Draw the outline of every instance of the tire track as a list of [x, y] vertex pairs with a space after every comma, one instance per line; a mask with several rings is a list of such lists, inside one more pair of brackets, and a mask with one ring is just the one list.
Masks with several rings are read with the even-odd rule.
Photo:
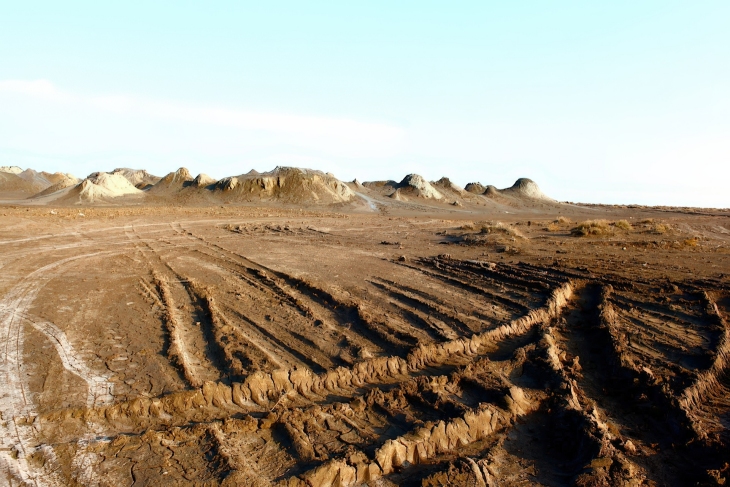
[[27, 391], [28, 387], [21, 369], [24, 337], [23, 328], [24, 321], [29, 321], [54, 344], [65, 367], [71, 372], [86, 380], [90, 397], [100, 392], [103, 399], [107, 400], [111, 392], [111, 386], [102, 375], [92, 374], [75, 353], [62, 331], [50, 323], [36, 323], [29, 318], [28, 310], [42, 288], [68, 264], [96, 257], [114, 255], [116, 251], [99, 251], [65, 258], [44, 266], [30, 273], [23, 279], [0, 300], [0, 351], [2, 355], [0, 363], [0, 382], [2, 386], [0, 401], [0, 414], [5, 423], [0, 428], [0, 458], [10, 473], [20, 482], [30, 485], [62, 485], [58, 476], [48, 469], [53, 467], [52, 451], [42, 450], [48, 460], [40, 470], [28, 461], [29, 456], [36, 451], [36, 432], [33, 427], [17, 421], [17, 418], [36, 416], [36, 411]]
[[[164, 307], [163, 320], [170, 343], [168, 354], [171, 361], [178, 367], [188, 384], [196, 389], [206, 381], [220, 379], [222, 371], [210, 360], [209, 344], [201, 327], [202, 321], [196, 320], [194, 316], [196, 305], [194, 301], [196, 297], [186, 284], [187, 280], [173, 269], [162, 257], [159, 250], [152, 247], [149, 241], [143, 240], [136, 232], [136, 227], [128, 227], [124, 229], [129, 239], [133, 241], [137, 251], [141, 253], [151, 270], [154, 284], [158, 287], [160, 299]], [[155, 264], [149, 254], [154, 255]], [[147, 251], [139, 247], [141, 243]]]

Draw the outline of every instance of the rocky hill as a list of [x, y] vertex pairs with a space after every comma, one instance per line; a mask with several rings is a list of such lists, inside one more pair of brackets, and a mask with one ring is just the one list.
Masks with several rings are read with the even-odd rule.
[[309, 169], [304, 169], [288, 167], [277, 167], [271, 172], [259, 173], [254, 171], [238, 176], [223, 178], [214, 185], [213, 192], [220, 198], [229, 201], [275, 200], [292, 203], [343, 203], [351, 201], [355, 196], [354, 192], [345, 184], [331, 174]]

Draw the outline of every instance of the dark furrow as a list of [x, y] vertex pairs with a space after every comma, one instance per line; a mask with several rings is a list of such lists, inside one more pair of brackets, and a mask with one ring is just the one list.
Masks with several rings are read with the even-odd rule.
[[[173, 296], [174, 292], [169, 289], [167, 283], [179, 284], [184, 280], [159, 254], [147, 241], [142, 240], [133, 228], [134, 235], [139, 243], [143, 244], [151, 253], [159, 264], [155, 266], [147, 253], [140, 251], [147, 262], [153, 270], [153, 274], [165, 307], [163, 318], [166, 325], [166, 331], [165, 335], [169, 341], [168, 355], [171, 361], [183, 375], [191, 386], [199, 388], [205, 378], [219, 378], [220, 370], [213, 370], [210, 351], [206, 345], [207, 359], [212, 364], [206, 364], [204, 360], [200, 360], [194, 356], [195, 350], [191, 350], [190, 344], [185, 343], [185, 335], [191, 331], [187, 323], [181, 323], [179, 306], [186, 310], [188, 305], [194, 306], [193, 298], [189, 290], [183, 286], [176, 286], [184, 288], [176, 294], [184, 301], [180, 304], [175, 304]], [[173, 275], [172, 279], [168, 279], [164, 274]], [[195, 316], [191, 316], [191, 320], [196, 321]], [[209, 377], [212, 373], [216, 377]], [[155, 274], [159, 271], [161, 275]]]
[[[419, 262], [427, 265], [433, 269], [439, 270], [446, 274], [464, 281], [469, 281], [478, 282], [484, 286], [491, 284], [496, 286], [502, 291], [508, 294], [507, 298], [517, 302], [525, 301], [530, 303], [535, 301], [534, 294], [542, 295], [549, 290], [549, 286], [540, 286], [539, 292], [531, 292], [529, 287], [522, 284], [515, 284], [509, 281], [505, 281], [482, 274], [465, 267], [460, 261], [452, 261], [452, 259], [439, 259], [421, 259]], [[474, 267], [478, 270], [482, 267]]]
[[504, 306], [510, 311], [514, 313], [523, 313], [529, 310], [529, 306], [496, 293], [480, 286], [466, 282], [460, 279], [437, 272], [428, 270], [420, 267], [398, 262], [397, 264], [420, 272], [428, 276], [439, 280], [445, 283], [470, 292], [481, 297], [486, 297], [490, 300], [495, 301]]
[[335, 298], [329, 293], [303, 280], [284, 273], [279, 273], [249, 259], [203, 239], [189, 232], [193, 236], [204, 242], [206, 245], [214, 247], [247, 263], [260, 270], [271, 274], [281, 279], [289, 285], [296, 288], [309, 298], [330, 309], [340, 316], [341, 322], [353, 325], [354, 330], [368, 340], [375, 344], [384, 351], [401, 354], [407, 353], [407, 348], [415, 344], [417, 340], [389, 327], [387, 323], [373, 321], [372, 316], [359, 305], [342, 301]]
[[453, 332], [462, 335], [468, 335], [475, 332], [475, 331], [451, 312], [437, 303], [433, 300], [429, 301], [410, 291], [399, 287], [396, 283], [383, 279], [367, 281], [385, 291], [394, 298], [400, 301], [405, 305], [419, 310], [430, 316], [435, 315], [439, 320], [448, 325]]
[[[439, 297], [417, 288], [380, 277], [375, 277], [380, 283], [384, 283], [401, 292], [407, 295], [411, 295], [417, 298], [419, 302], [437, 309], [452, 320], [459, 323], [459, 327], [463, 327], [464, 333], [471, 333], [478, 332], [490, 327], [493, 322], [493, 318], [486, 316], [477, 309], [469, 310], [470, 314], [458, 310], [454, 303], [450, 303]], [[467, 303], [469, 307], [478, 308], [477, 304], [468, 296], [462, 294], [464, 293], [458, 293], [453, 296], [448, 296], [452, 299], [463, 300]], [[471, 325], [466, 321], [473, 321]]]
[[[612, 289], [594, 284], [589, 284], [576, 300], [576, 307], [566, 316], [567, 326], [560, 328], [560, 332], [566, 335], [566, 351], [578, 360], [570, 363], [576, 364], [575, 373], [583, 393], [611, 418], [623, 427], [620, 434], [630, 436], [635, 443], [640, 436], [646, 443], [659, 445], [660, 455], [650, 458], [647, 462], [662, 462], [666, 470], [674, 474], [674, 479], [668, 477], [662, 480], [675, 486], [704, 474], [691, 459], [678, 454], [672, 445], [687, 442], [697, 437], [690, 427], [687, 416], [677, 403], [652, 376], [651, 372], [634, 365], [623, 353], [625, 344], [618, 341], [619, 326], [609, 298]], [[648, 471], [652, 465], [636, 458]]]
[[638, 308], [647, 313], [666, 320], [671, 320], [680, 324], [691, 327], [704, 327], [704, 321], [698, 316], [675, 310], [670, 310], [662, 306], [633, 299], [623, 294], [613, 294], [613, 300], [615, 304], [623, 309], [629, 309], [633, 307]]
[[711, 358], [707, 350], [696, 344], [675, 339], [671, 335], [656, 328], [637, 317], [628, 314], [622, 311], [617, 311], [617, 316], [621, 318], [622, 327], [625, 331], [630, 351], [643, 358], [643, 362], [652, 367], [657, 364], [660, 368], [668, 370], [675, 376], [672, 380], [674, 387], [682, 387], [682, 383], [691, 380], [695, 372], [708, 366]]
[[[513, 265], [510, 265], [511, 268], [517, 269], [530, 275], [532, 280], [536, 282], [546, 281], [552, 284], [559, 285], [567, 279], [571, 279], [575, 278], [580, 279], [587, 279], [592, 277], [591, 273], [570, 275], [552, 268], [542, 267], [521, 261]], [[506, 264], [499, 264], [503, 266], [509, 266]]]
[[[266, 317], [263, 318], [267, 321], [267, 326], [272, 325], [277, 331], [276, 336], [283, 338], [290, 337], [292, 342], [297, 346], [290, 345], [288, 348], [293, 350], [296, 349], [303, 355], [309, 357], [320, 369], [324, 371], [345, 364], [337, 358], [336, 353], [325, 353], [326, 348], [326, 343], [320, 343], [321, 336], [313, 330], [297, 327], [293, 322], [287, 322], [285, 327], [279, 323], [280, 318], [275, 321], [273, 318], [266, 320]], [[237, 302], [230, 300], [225, 300], [227, 308], [235, 311], [238, 316], [244, 316], [248, 319], [252, 318], [244, 312], [237, 311], [239, 307]], [[305, 324], [314, 327], [310, 322]], [[305, 333], [312, 333], [306, 337]], [[261, 320], [256, 320], [257, 324]]]
[[398, 301], [390, 301], [389, 303], [403, 318], [407, 322], [415, 329], [427, 334], [430, 340], [419, 340], [420, 342], [449, 340], [459, 336], [444, 323], [440, 323], [439, 327], [437, 323], [433, 323], [428, 315], [417, 310], [413, 310], [402, 304]]
[[230, 373], [225, 360], [225, 354], [218, 341], [216, 340], [213, 319], [206, 306], [204, 296], [199, 293], [200, 288], [196, 281], [192, 279], [186, 279], [178, 274], [181, 283], [189, 295], [194, 309], [192, 313], [192, 319], [201, 328], [205, 342], [205, 353], [207, 358], [226, 380], [231, 380], [228, 376]]
[[[218, 261], [232, 264], [243, 271], [238, 272], [231, 269], [227, 270], [252, 287], [286, 303], [291, 307], [298, 310], [300, 315], [308, 320], [310, 324], [316, 331], [318, 322], [324, 323], [302, 299], [297, 296], [298, 292], [283, 282], [268, 269], [242, 257], [240, 259], [253, 264], [249, 266], [232, 259], [210, 254], [199, 249], [192, 250]], [[368, 350], [372, 353], [377, 353], [380, 347], [361, 333], [356, 336], [349, 330], [352, 322], [342, 318], [342, 313], [335, 312], [334, 316], [339, 317], [336, 328], [352, 343], [358, 343], [359, 348]], [[318, 360], [322, 368], [332, 364], [330, 359]], [[311, 341], [298, 334], [292, 334], [302, 341], [311, 345]], [[341, 362], [340, 358], [333, 355], [332, 359]], [[311, 351], [303, 355], [307, 356], [311, 355]], [[365, 343], [361, 343], [364, 339]]]
[[[280, 354], [282, 349], [295, 358], [299, 362], [306, 365], [311, 370], [318, 373], [324, 372], [327, 369], [312, 359], [311, 356], [288, 345], [285, 341], [280, 338], [280, 334], [288, 335], [285, 330], [278, 326], [269, 322], [266, 326], [259, 324], [248, 316], [233, 308], [228, 308], [228, 311], [235, 315], [238, 319], [244, 322], [254, 329], [272, 343], [277, 345]], [[276, 328], [276, 334], [272, 328]]]
[[397, 354], [406, 354], [408, 348], [418, 343], [418, 338], [393, 328], [387, 323], [378, 319], [360, 303], [348, 303], [319, 287], [303, 279], [268, 269], [273, 273], [310, 299], [334, 311], [344, 323], [351, 323], [357, 332], [384, 350], [390, 350]]
[[[359, 344], [361, 348], [365, 348], [377, 352], [379, 348], [376, 344], [362, 336], [351, 333], [349, 328], [350, 323], [341, 319], [341, 315], [326, 306], [323, 307], [315, 301], [305, 302], [305, 295], [300, 293], [295, 289], [280, 281], [276, 276], [272, 277], [267, 274], [265, 270], [246, 266], [229, 259], [224, 260], [238, 267], [244, 272], [236, 271], [229, 269], [232, 275], [254, 288], [287, 304], [292, 308], [298, 310], [298, 314], [307, 321], [308, 325], [316, 331], [323, 326], [330, 326], [334, 328], [351, 342]], [[322, 311], [333, 316], [334, 320], [326, 320], [322, 315]], [[313, 307], [320, 307], [320, 311], [316, 313]], [[309, 341], [312, 346], [321, 346]]]
[[[702, 353], [705, 348], [698, 344], [693, 344], [682, 340], [683, 337], [674, 337], [658, 326], [649, 322], [645, 319], [641, 319], [642, 314], [657, 318], [656, 314], [647, 313], [643, 310], [636, 311], [639, 316], [634, 315], [631, 310], [624, 307], [612, 300], [612, 303], [625, 321], [629, 321], [637, 329], [647, 335], [651, 336], [653, 341], [658, 341], [661, 337], [661, 344], [669, 347], [675, 350], [678, 355], [682, 355], [682, 347], [690, 346]], [[709, 339], [704, 340], [709, 343]]]
[[568, 279], [559, 277], [545, 271], [537, 272], [527, 267], [504, 264], [498, 263], [490, 266], [485, 263], [466, 260], [468, 261], [459, 261], [458, 267], [466, 269], [475, 274], [480, 275], [486, 278], [503, 283], [508, 283], [514, 287], [525, 287], [539, 292], [543, 292], [551, 287], [560, 285]]
[[[336, 365], [332, 358], [322, 353], [319, 347], [314, 344], [309, 338], [305, 338], [302, 334], [295, 331], [298, 327], [294, 325], [296, 321], [302, 317], [297, 313], [289, 314], [288, 311], [293, 307], [282, 308], [284, 316], [283, 318], [290, 326], [281, 326], [277, 322], [281, 317], [278, 308], [273, 307], [268, 310], [271, 314], [266, 314], [264, 318], [267, 322], [267, 326], [272, 327], [277, 330], [276, 335], [279, 340], [279, 345], [286, 343], [289, 351], [297, 350], [297, 356], [304, 357], [309, 357], [308, 364], [317, 364], [313, 369], [320, 371], [330, 368]], [[215, 314], [216, 308], [212, 301], [212, 297], [209, 290], [202, 287], [196, 291], [200, 296], [204, 297], [210, 311], [211, 318], [215, 318]], [[303, 326], [314, 328], [314, 324], [309, 317], [305, 317]], [[222, 339], [233, 338], [224, 336]], [[212, 319], [212, 323], [215, 324], [215, 319]], [[337, 366], [341, 364], [338, 360]], [[218, 342], [222, 342], [219, 338]]]
[[193, 365], [190, 360], [187, 346], [183, 341], [181, 326], [175, 312], [176, 306], [171, 293], [164, 279], [153, 273], [153, 278], [161, 297], [164, 308], [163, 315], [163, 320], [166, 328], [165, 341], [169, 344], [165, 352], [171, 363], [175, 364], [178, 372], [192, 387], [199, 387], [202, 385], [202, 381], [198, 376]]

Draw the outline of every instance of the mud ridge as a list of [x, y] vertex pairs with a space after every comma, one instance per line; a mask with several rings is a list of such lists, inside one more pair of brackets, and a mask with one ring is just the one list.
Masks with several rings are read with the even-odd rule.
[[176, 306], [169, 289], [166, 280], [154, 271], [153, 276], [153, 280], [159, 291], [164, 308], [164, 319], [170, 339], [170, 344], [168, 352], [171, 361], [179, 366], [189, 384], [193, 387], [200, 387], [202, 382], [193, 369], [186, 345], [181, 335], [181, 326], [176, 315]]
[[248, 376], [243, 383], [234, 383], [230, 386], [220, 382], [205, 381], [200, 389], [175, 393], [156, 398], [138, 398], [131, 401], [98, 408], [63, 410], [42, 415], [41, 420], [46, 423], [80, 420], [87, 422], [138, 422], [143, 419], [170, 425], [184, 423], [196, 417], [210, 419], [224, 417], [232, 411], [250, 412], [269, 408], [285, 394], [295, 393], [308, 398], [360, 388], [368, 384], [377, 384], [404, 378], [427, 367], [439, 366], [454, 357], [472, 358], [478, 355], [481, 348], [490, 346], [508, 337], [525, 333], [536, 324], [548, 322], [559, 315], [572, 295], [573, 289], [571, 283], [566, 283], [562, 288], [556, 289], [544, 307], [531, 311], [528, 315], [498, 328], [467, 339], [463, 338], [444, 343], [418, 346], [404, 359], [396, 356], [375, 358], [358, 363], [351, 368], [340, 367], [317, 376], [307, 369], [276, 370], [271, 373], [257, 372]]
[[440, 421], [433, 425], [421, 427], [410, 433], [392, 440], [387, 440], [375, 453], [373, 461], [356, 454], [346, 459], [333, 460], [322, 465], [298, 478], [292, 478], [284, 485], [291, 486], [330, 485], [353, 486], [389, 475], [401, 467], [425, 463], [438, 454], [445, 453], [481, 440], [496, 432], [512, 425], [515, 419], [537, 408], [537, 404], [526, 396], [523, 390], [515, 386], [510, 389], [509, 396], [510, 410], [505, 410], [490, 404], [483, 405], [452, 421]]
[[715, 356], [710, 367], [706, 370], [699, 373], [694, 383], [683, 391], [679, 399], [679, 404], [686, 412], [688, 417], [692, 420], [695, 431], [700, 437], [706, 437], [707, 433], [698, 422], [696, 410], [701, 408], [707, 398], [713, 391], [722, 390], [722, 376], [728, 372], [728, 364], [730, 360], [730, 328], [718, 308], [717, 304], [707, 292], [702, 293], [709, 312], [723, 331], [715, 352]]

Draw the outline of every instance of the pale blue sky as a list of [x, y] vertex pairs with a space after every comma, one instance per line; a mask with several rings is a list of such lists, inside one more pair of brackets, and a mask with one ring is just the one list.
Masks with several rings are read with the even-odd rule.
[[730, 193], [725, 189], [730, 173], [730, 2], [663, 1], [591, 2], [203, 2], [0, 2], [0, 164], [71, 172], [79, 176], [124, 165], [162, 174], [181, 166], [218, 177], [289, 164], [331, 171], [342, 179], [398, 179], [413, 171], [433, 180], [445, 175], [461, 185], [474, 180], [504, 188], [520, 176], [535, 179], [547, 194], [564, 201], [730, 206]]

